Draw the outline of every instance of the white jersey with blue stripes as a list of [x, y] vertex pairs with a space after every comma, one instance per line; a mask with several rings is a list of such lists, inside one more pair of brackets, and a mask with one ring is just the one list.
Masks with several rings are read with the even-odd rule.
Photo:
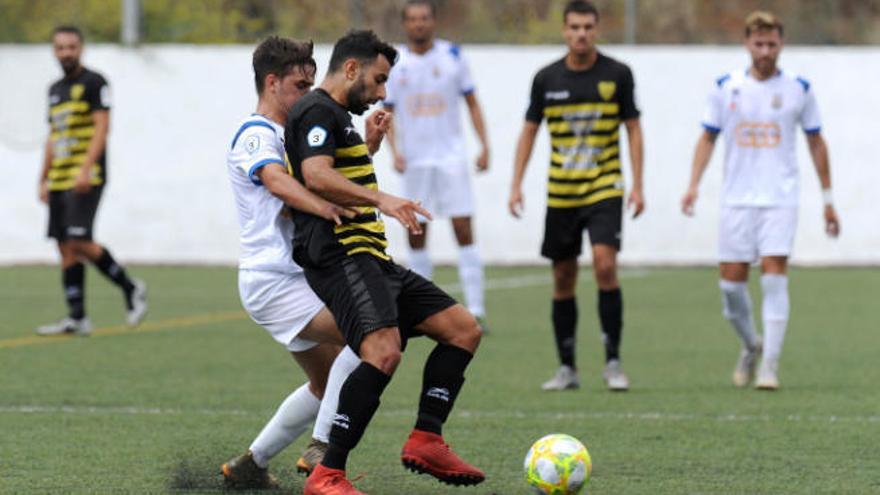
[[725, 144], [724, 177], [722, 187], [722, 204], [726, 206], [749, 206], [764, 207], [797, 206], [799, 194], [798, 165], [796, 154], [797, 127], [801, 127], [806, 134], [820, 133], [821, 121], [813, 89], [805, 79], [781, 71], [771, 78], [763, 81], [756, 80], [744, 69], [719, 78], [709, 96], [707, 109], [702, 121], [704, 128], [715, 133], [723, 133]]
[[292, 243], [294, 232], [294, 223], [285, 213], [285, 204], [264, 187], [256, 174], [259, 169], [270, 164], [277, 164], [286, 168], [283, 127], [261, 115], [254, 114], [240, 122], [227, 155], [227, 168], [236, 203], [240, 230], [240, 250], [239, 269], [295, 273], [303, 271], [292, 259]]

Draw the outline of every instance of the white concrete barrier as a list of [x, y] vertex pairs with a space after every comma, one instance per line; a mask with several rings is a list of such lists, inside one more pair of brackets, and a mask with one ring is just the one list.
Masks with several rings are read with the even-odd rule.
[[[255, 108], [250, 46], [147, 46], [135, 49], [96, 45], [86, 47], [85, 64], [106, 75], [113, 88], [108, 185], [97, 221], [97, 238], [111, 245], [117, 257], [128, 262], [165, 263], [235, 263], [237, 256], [237, 225], [223, 160], [238, 120]], [[701, 264], [715, 261], [718, 202], [722, 150], [718, 148], [703, 183], [696, 218], [683, 217], [678, 203], [686, 185], [705, 97], [717, 76], [749, 64], [744, 50], [738, 47], [606, 46], [603, 51], [629, 64], [634, 72], [645, 137], [647, 210], [642, 218], [625, 221], [623, 264]], [[880, 77], [880, 48], [786, 47], [782, 57], [783, 69], [803, 75], [813, 83], [824, 119], [823, 131], [830, 146], [836, 200], [844, 235], [835, 242], [824, 237], [819, 186], [803, 141], [798, 148], [802, 174], [802, 206], [794, 262], [809, 264], [880, 264], [880, 217], [872, 202], [880, 177], [877, 159], [880, 148], [872, 118], [880, 114], [880, 96], [869, 84]], [[525, 218], [513, 220], [506, 208], [515, 142], [521, 127], [532, 77], [539, 68], [564, 55], [561, 46], [466, 46], [463, 51], [470, 62], [486, 117], [492, 146], [491, 171], [474, 177], [477, 200], [476, 235], [487, 263], [537, 263], [542, 234], [549, 144], [545, 129], [541, 130], [527, 175]], [[46, 133], [47, 87], [60, 73], [49, 46], [0, 45], [0, 205], [0, 264], [55, 261], [55, 246], [45, 238], [46, 208], [38, 202], [36, 184]], [[438, 262], [453, 262], [457, 252], [447, 220], [431, 226], [431, 249]], [[400, 183], [384, 150], [375, 157], [381, 188], [397, 192]], [[407, 255], [402, 227], [389, 221], [390, 252], [403, 261]], [[321, 73], [329, 60], [329, 46], [320, 46], [316, 52]]]

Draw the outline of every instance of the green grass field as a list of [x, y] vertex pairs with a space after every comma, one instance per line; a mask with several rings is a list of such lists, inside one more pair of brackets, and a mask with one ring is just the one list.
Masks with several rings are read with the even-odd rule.
[[[879, 269], [795, 269], [791, 277], [793, 314], [781, 366], [782, 389], [776, 393], [735, 389], [729, 382], [738, 342], [721, 316], [715, 269], [624, 270], [625, 326], [623, 357], [634, 388], [627, 394], [605, 392], [600, 377], [602, 360], [593, 284], [586, 270], [580, 287], [579, 360], [583, 389], [564, 393], [542, 393], [538, 387], [556, 368], [549, 318], [549, 268], [490, 268], [488, 302], [492, 334], [485, 338], [446, 430], [447, 440], [466, 458], [487, 471], [487, 482], [472, 488], [450, 488], [404, 470], [397, 455], [414, 421], [422, 364], [431, 347], [425, 338], [411, 344], [374, 420], [349, 464], [350, 475], [367, 474], [356, 485], [370, 494], [526, 494], [521, 463], [530, 444], [545, 433], [566, 432], [586, 442], [594, 461], [593, 477], [586, 492], [593, 494], [843, 494], [880, 493], [880, 400], [877, 309], [880, 280]], [[236, 271], [230, 268], [135, 267], [130, 271], [150, 283], [151, 305], [148, 321], [136, 331], [123, 328], [122, 296], [93, 270], [88, 270], [87, 307], [98, 330], [91, 338], [37, 338], [32, 329], [64, 313], [58, 270], [50, 267], [0, 268], [0, 493], [223, 493], [218, 465], [246, 447], [279, 402], [304, 379], [292, 359], [241, 312], [237, 297]], [[291, 469], [306, 440], [302, 438], [272, 462], [271, 470], [283, 481], [284, 493], [300, 493], [304, 480]], [[438, 282], [454, 285], [454, 269], [438, 272]]]

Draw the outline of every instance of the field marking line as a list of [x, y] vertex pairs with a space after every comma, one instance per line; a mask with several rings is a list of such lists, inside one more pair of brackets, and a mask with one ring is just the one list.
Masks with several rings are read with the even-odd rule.
[[[243, 311], [207, 313], [154, 321], [148, 321], [134, 328], [123, 325], [104, 327], [96, 329], [92, 332], [91, 337], [101, 337], [136, 334], [185, 327], [191, 327], [214, 323], [247, 319], [247, 314]], [[486, 291], [492, 291], [552, 285], [552, 275], [548, 269], [547, 273], [516, 276], [486, 280], [484, 287]], [[31, 336], [0, 340], [0, 349], [6, 349], [32, 345], [55, 344], [81, 338], [75, 335], [43, 336], [35, 336]], [[647, 271], [639, 270], [626, 270], [621, 272], [621, 278], [639, 278], [647, 275]], [[458, 294], [462, 293], [462, 288], [459, 283], [441, 284], [442, 289], [448, 292]]]
[[97, 338], [124, 335], [134, 335], [177, 328], [198, 326], [222, 322], [248, 319], [247, 314], [243, 311], [220, 312], [200, 314], [154, 321], [147, 321], [134, 328], [123, 325], [112, 326], [95, 329], [89, 337], [83, 337], [75, 335], [41, 336], [30, 336], [10, 339], [0, 340], [0, 349], [13, 348], [30, 345], [41, 345], [68, 342], [72, 340], [88, 338]]
[[[501, 419], [505, 420], [534, 419], [545, 421], [580, 420], [627, 420], [649, 422], [684, 422], [711, 421], [724, 423], [731, 422], [771, 422], [775, 421], [799, 423], [880, 423], [880, 416], [856, 416], [834, 415], [827, 416], [809, 415], [755, 415], [731, 413], [716, 415], [708, 414], [700, 415], [696, 414], [661, 412], [540, 412], [536, 413], [506, 410], [486, 411], [463, 410], [453, 412], [453, 416], [463, 419]], [[177, 415], [265, 417], [266, 411], [253, 411], [234, 409], [188, 409], [132, 406], [78, 406], [22, 405], [0, 405], [0, 414], [64, 414], [87, 415], [137, 415], [152, 416]], [[415, 409], [399, 409], [376, 412], [380, 417], [409, 417], [415, 414]]]

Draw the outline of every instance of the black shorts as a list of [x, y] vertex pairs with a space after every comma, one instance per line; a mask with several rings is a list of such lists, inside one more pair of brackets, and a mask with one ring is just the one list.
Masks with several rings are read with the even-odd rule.
[[404, 345], [408, 337], [419, 335], [415, 327], [431, 316], [458, 303], [434, 284], [417, 274], [390, 261], [385, 261], [368, 254], [356, 254], [344, 258], [331, 266], [319, 268], [304, 268], [308, 283], [334, 316], [346, 339], [346, 343], [358, 354], [362, 340], [366, 334], [379, 329], [389, 327], [399, 327]]
[[69, 239], [92, 240], [93, 232], [93, 224], [100, 201], [103, 187], [94, 185], [88, 193], [77, 193], [73, 190], [53, 191], [49, 193], [49, 211], [48, 236], [61, 241]]
[[545, 220], [545, 232], [541, 250], [541, 255], [554, 261], [579, 257], [582, 251], [583, 230], [588, 230], [591, 245], [601, 244], [610, 245], [620, 252], [621, 246], [621, 238], [623, 203], [623, 198], [610, 198], [591, 205], [574, 208], [548, 208]]

